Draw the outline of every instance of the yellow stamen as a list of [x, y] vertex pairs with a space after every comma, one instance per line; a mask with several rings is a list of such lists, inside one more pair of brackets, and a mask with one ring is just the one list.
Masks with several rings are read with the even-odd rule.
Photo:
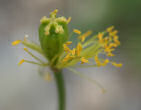
[[104, 65], [105, 64], [109, 63], [109, 59], [105, 59], [104, 61]]
[[95, 62], [96, 62], [97, 66], [102, 66], [100, 61], [99, 60], [97, 54], [94, 58]]
[[83, 57], [81, 59], [81, 64], [86, 63], [90, 62], [89, 61]]
[[87, 37], [92, 34], [92, 31], [90, 30], [88, 31], [82, 35], [80, 37], [79, 35], [79, 39], [82, 41], [80, 42], [84, 42], [86, 38]]
[[28, 52], [28, 49], [26, 48], [23, 49], [27, 52]]
[[117, 64], [116, 62], [111, 62], [113, 66], [118, 67], [122, 67], [122, 64], [121, 63]]
[[72, 51], [71, 49], [71, 53], [74, 57], [76, 51], [74, 47]]
[[110, 43], [109, 46], [110, 48], [119, 46], [115, 43]]
[[81, 33], [81, 31], [77, 29], [73, 29], [73, 32], [80, 35]]
[[115, 56], [113, 53], [110, 52], [106, 55], [110, 57]]
[[69, 41], [64, 44], [68, 45], [73, 44], [71, 43], [73, 42]]
[[108, 53], [109, 52], [111, 52], [115, 50], [115, 49], [108, 47], [103, 50]]
[[118, 32], [117, 30], [112, 31], [114, 32], [109, 32], [110, 37], [111, 36], [115, 36]]
[[23, 58], [18, 64], [19, 66], [25, 62], [25, 60]]
[[120, 45], [120, 41], [118, 40], [114, 40], [115, 44]]
[[19, 44], [20, 42], [21, 44], [21, 40], [15, 40], [17, 41], [13, 41], [12, 44], [14, 46]]
[[66, 52], [70, 52], [71, 51], [67, 45], [65, 43], [63, 46], [64, 48], [65, 53]]
[[67, 21], [67, 24], [70, 23], [71, 19], [71, 17], [69, 17]]
[[70, 60], [71, 57], [70, 54], [71, 53], [67, 54], [63, 60], [61, 61], [66, 62], [69, 60]]
[[114, 37], [113, 35], [114, 42], [116, 39], [117, 41], [119, 37], [116, 35]]
[[52, 15], [56, 15], [58, 11], [58, 9], [56, 9], [52, 12], [51, 13]]
[[98, 38], [100, 43], [103, 43], [103, 35], [105, 34], [101, 33], [98, 33]]
[[82, 51], [82, 47], [81, 43], [78, 43], [76, 48], [76, 52], [77, 56], [80, 56], [80, 52]]
[[107, 32], [111, 32], [114, 28], [114, 26], [111, 26], [106, 29]]

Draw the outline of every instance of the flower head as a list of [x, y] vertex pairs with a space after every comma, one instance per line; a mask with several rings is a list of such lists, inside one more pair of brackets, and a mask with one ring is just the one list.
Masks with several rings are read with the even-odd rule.
[[[114, 26], [108, 27], [105, 31], [101, 32], [100, 32], [96, 35], [89, 37], [93, 32], [90, 30], [84, 33], [77, 29], [73, 29], [73, 32], [77, 34], [78, 35], [77, 40], [78, 42], [76, 46], [71, 46], [73, 45], [73, 41], [69, 41], [68, 38], [69, 35], [68, 30], [68, 23], [70, 22], [71, 18], [66, 19], [65, 17], [55, 17], [58, 11], [57, 9], [50, 13], [50, 17], [43, 16], [41, 20], [40, 21], [39, 33], [40, 45], [37, 44], [29, 41], [28, 41], [26, 37], [23, 41], [21, 40], [17, 40], [11, 43], [14, 45], [14, 46], [21, 43], [22, 44], [27, 47], [23, 49], [35, 59], [38, 61], [36, 62], [25, 60], [21, 60], [19, 63], [20, 66], [23, 62], [26, 62], [40, 65], [45, 66], [50, 66], [54, 68], [61, 69], [69, 67], [72, 67], [78, 64], [82, 65], [89, 62], [89, 59], [94, 58], [94, 60], [93, 64], [88, 65], [105, 66], [110, 63], [111, 64], [116, 67], [121, 67], [122, 65], [121, 63], [117, 63], [110, 60], [109, 61], [109, 57], [112, 57], [116, 55], [112, 53], [120, 44], [120, 42], [117, 33], [119, 32], [116, 30], [114, 30]], [[48, 60], [47, 62], [43, 61], [34, 55], [27, 49], [28, 48], [38, 52]], [[101, 54], [105, 55], [106, 59], [99, 57]], [[90, 39], [86, 39], [88, 36], [89, 38]]]
[[[70, 35], [68, 31], [68, 24], [71, 20], [70, 16], [67, 20], [64, 16], [60, 17], [57, 17], [58, 10], [57, 9], [50, 13], [50, 17], [43, 16], [41, 20], [40, 21], [39, 32], [39, 36], [40, 44], [35, 43], [31, 42], [27, 39], [27, 34], [24, 38], [24, 40], [17, 40], [13, 42], [12, 43], [13, 47], [19, 44], [23, 44], [24, 46], [24, 51], [30, 55], [30, 56], [36, 60], [37, 61], [32, 61], [23, 59], [17, 64], [20, 65], [24, 63], [24, 62], [34, 64], [45, 67], [49, 66], [53, 71], [60, 70], [64, 68], [67, 68], [83, 77], [85, 77], [86, 76], [81, 75], [74, 70], [68, 67], [97, 67], [106, 66], [107, 64], [111, 64], [116, 67], [121, 67], [122, 65], [121, 63], [117, 63], [111, 60], [110, 56], [111, 57], [116, 56], [113, 53], [120, 44], [119, 38], [117, 34], [119, 32], [118, 31], [114, 29], [114, 26], [108, 27], [106, 30], [95, 35], [92, 35], [92, 31], [91, 30], [87, 31], [84, 33], [77, 29], [73, 29], [73, 32], [77, 34], [76, 41], [77, 39], [77, 44], [76, 44], [72, 41], [69, 40]], [[30, 50], [36, 51], [37, 52], [43, 56], [46, 60], [44, 60], [44, 61], [33, 54]], [[44, 74], [44, 79], [47, 80], [51, 80], [51, 77], [49, 73], [45, 75]], [[102, 86], [98, 83], [86, 77], [87, 78], [86, 79], [90, 80], [95, 83], [101, 88], [103, 92], [105, 91]], [[99, 56], [104, 56], [104, 58]]]

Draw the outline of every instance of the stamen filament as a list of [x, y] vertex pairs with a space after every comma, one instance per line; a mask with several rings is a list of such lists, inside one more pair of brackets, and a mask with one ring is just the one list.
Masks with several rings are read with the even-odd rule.
[[34, 55], [26, 48], [24, 48], [25, 51], [35, 59], [40, 62], [40, 63], [45, 64], [44, 62]]

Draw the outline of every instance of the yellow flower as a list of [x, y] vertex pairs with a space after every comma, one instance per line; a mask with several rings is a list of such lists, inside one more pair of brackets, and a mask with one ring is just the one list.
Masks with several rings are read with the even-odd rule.
[[84, 58], [86, 57], [81, 57], [81, 64], [86, 63], [90, 62], [86, 59]]
[[17, 41], [13, 41], [12, 44], [14, 46], [19, 44], [20, 42], [21, 44], [21, 40], [15, 40]]
[[23, 58], [18, 64], [19, 65], [23, 64], [25, 61]]
[[[100, 32], [96, 35], [92, 36], [87, 40], [85, 41], [86, 38], [92, 34], [91, 30], [84, 32], [86, 33], [81, 33], [81, 31], [77, 29], [73, 29], [74, 33], [78, 34], [78, 43], [75, 47], [71, 46], [72, 48], [68, 47], [74, 42], [70, 41], [67, 41], [69, 35], [67, 25], [71, 20], [70, 16], [67, 20], [64, 16], [58, 17], [57, 16], [58, 9], [57, 9], [50, 13], [50, 17], [43, 16], [41, 20], [40, 21], [41, 23], [39, 31], [39, 36], [41, 45], [31, 42], [25, 37], [24, 40], [17, 40], [13, 42], [12, 41], [12, 45], [17, 45], [21, 43], [25, 46], [24, 51], [25, 51], [36, 60], [37, 60], [37, 62], [25, 60], [23, 59], [19, 62], [19, 66], [20, 65], [24, 62], [35, 64], [42, 66], [50, 66], [56, 69], [61, 69], [74, 66], [80, 62], [82, 63], [86, 63], [90, 62], [86, 59], [92, 58], [94, 57], [95, 62], [97, 66], [104, 66], [108, 64], [110, 59], [106, 59], [113, 56], [115, 56], [113, 52], [120, 44], [119, 38], [117, 34], [119, 32], [113, 28], [115, 27], [113, 26], [108, 27], [105, 31], [101, 32]], [[46, 37], [55, 36], [61, 37], [59, 40], [54, 38], [54, 40], [58, 40], [56, 41], [61, 43], [57, 43], [58, 45], [59, 50], [55, 50], [57, 49], [56, 47], [52, 47], [54, 50], [50, 50], [50, 48], [45, 48], [48, 47], [48, 43], [46, 39], [42, 39], [44, 36], [45, 38], [44, 34], [47, 35]], [[46, 58], [49, 61], [43, 61], [30, 52], [31, 51], [26, 48], [28, 48], [37, 52]], [[111, 64], [117, 67], [121, 67], [122, 65], [123, 64], [119, 64], [110, 61]], [[102, 59], [103, 58], [98, 58], [98, 55], [103, 55], [108, 58]], [[53, 25], [54, 26], [55, 26], [54, 30], [51, 31]], [[50, 43], [49, 47], [52, 46], [56, 46], [54, 45], [50, 45], [53, 43]], [[62, 45], [64, 50], [62, 52]], [[64, 23], [63, 25], [59, 23]], [[67, 28], [64, 28], [64, 24], [65, 26]], [[46, 32], [42, 34], [41, 35], [42, 32]], [[64, 38], [62, 38], [62, 35], [63, 35]], [[45, 26], [43, 26], [44, 24], [45, 22]]]
[[73, 32], [80, 35], [81, 33], [81, 31], [77, 29], [73, 29]]

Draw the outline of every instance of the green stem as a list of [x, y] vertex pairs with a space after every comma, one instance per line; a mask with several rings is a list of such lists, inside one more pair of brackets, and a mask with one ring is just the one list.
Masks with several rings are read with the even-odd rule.
[[65, 110], [65, 92], [64, 81], [63, 77], [62, 72], [61, 70], [54, 70], [54, 76], [55, 78], [58, 91], [58, 102], [59, 106], [58, 104], [58, 110]]

